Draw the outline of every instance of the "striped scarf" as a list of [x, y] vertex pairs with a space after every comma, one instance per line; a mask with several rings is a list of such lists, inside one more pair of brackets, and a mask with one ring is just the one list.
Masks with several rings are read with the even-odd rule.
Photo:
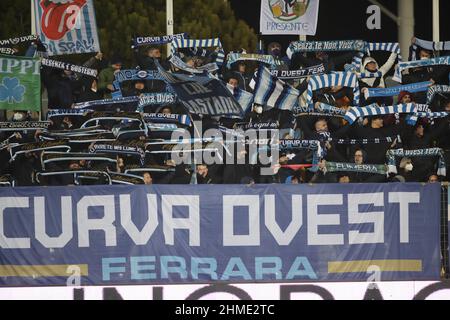
[[267, 106], [270, 108], [277, 108], [283, 110], [291, 110], [298, 105], [298, 99], [300, 95], [299, 91], [283, 81], [271, 75], [270, 70], [262, 66], [257, 70], [254, 91], [254, 103]]
[[267, 64], [273, 67], [275, 67], [282, 64], [282, 61], [276, 59], [271, 55], [253, 54], [233, 53], [229, 53], [227, 57], [227, 68], [230, 69], [231, 65], [236, 62], [239, 61], [246, 61], [244, 60], [256, 61]]
[[423, 49], [437, 51], [446, 50], [450, 50], [450, 41], [444, 41], [438, 42], [428, 41], [416, 38], [414, 44], [413, 43], [412, 59], [415, 60], [417, 59], [416, 55], [416, 51], [418, 47], [425, 48]]
[[450, 86], [444, 85], [434, 85], [428, 88], [427, 97], [427, 104], [431, 104], [436, 94], [450, 94]]
[[252, 105], [254, 98], [253, 94], [239, 88], [231, 86], [230, 84], [227, 84], [227, 87], [241, 106], [243, 110], [244, 113], [247, 113], [250, 109]]
[[431, 66], [436, 65], [449, 65], [450, 63], [450, 56], [443, 56], [445, 57], [440, 57], [424, 60], [409, 61], [405, 62], [400, 62], [397, 66], [395, 70], [395, 73], [393, 77], [393, 80], [398, 82], [402, 82], [402, 71], [403, 71], [410, 68], [414, 68]]
[[373, 72], [368, 72], [356, 73], [358, 78], [358, 79], [373, 78], [381, 78], [383, 76], [382, 72], [378, 72], [380, 71], [372, 73]]
[[213, 72], [219, 69], [219, 66], [215, 63], [209, 63], [205, 65], [196, 68], [188, 65], [179, 57], [175, 55], [173, 55], [169, 61], [177, 68], [182, 70], [188, 72], [195, 74], [202, 74], [206, 72]]
[[365, 93], [365, 98], [374, 97], [388, 97], [398, 95], [402, 91], [407, 91], [411, 93], [427, 91], [429, 87], [432, 83], [431, 81], [427, 81], [423, 82], [415, 83], [410, 84], [392, 87], [384, 88], [369, 88]]
[[225, 55], [222, 45], [219, 38], [214, 38], [212, 39], [173, 39], [172, 44], [171, 51], [172, 55], [176, 55], [177, 49], [184, 48], [197, 48], [214, 47], [218, 47], [218, 54], [215, 62], [216, 62], [219, 67], [223, 64]]
[[364, 53], [362, 52], [358, 52], [357, 55], [354, 56], [351, 64], [345, 64], [344, 69], [345, 72], [354, 72], [356, 73], [360, 71], [361, 70], [362, 60], [364, 56]]
[[326, 172], [357, 172], [366, 173], [379, 174], [383, 175], [386, 174], [386, 165], [382, 164], [361, 164], [359, 165], [355, 163], [348, 163], [330, 162], [326, 162]]
[[396, 43], [368, 43], [368, 48], [369, 52], [374, 51], [386, 51], [395, 53], [398, 55], [398, 59], [401, 61], [402, 60], [401, 56], [401, 52], [400, 47], [398, 42], [394, 42]]
[[387, 106], [381, 107], [376, 104], [371, 105], [363, 107], [352, 107], [346, 112], [345, 119], [351, 124], [357, 119], [361, 117], [371, 116], [378, 115], [383, 115], [399, 113], [406, 113], [410, 114], [415, 113], [416, 109], [414, 103], [409, 103], [407, 104], [400, 104], [392, 106]]
[[308, 82], [307, 95], [306, 101], [311, 106], [313, 102], [313, 91], [323, 88], [334, 86], [352, 87], [354, 95], [353, 104], [358, 106], [359, 102], [359, 94], [360, 96], [358, 80], [356, 74], [348, 72], [333, 72], [335, 73], [315, 76], [311, 77], [310, 81]]
[[364, 40], [339, 40], [337, 41], [299, 41], [291, 42], [286, 52], [289, 59], [291, 59], [293, 54], [300, 52], [305, 52], [328, 51], [365, 51], [367, 44]]
[[325, 68], [323, 64], [319, 64], [319, 65], [303, 68], [296, 70], [271, 70], [271, 74], [282, 80], [295, 80], [314, 75], [322, 74], [325, 72]]
[[432, 157], [437, 156], [439, 157], [437, 175], [446, 176], [446, 167], [444, 155], [443, 150], [439, 148], [429, 148], [425, 149], [416, 149], [412, 150], [396, 149], [392, 149], [388, 150], [386, 154], [388, 166], [388, 173], [392, 173], [396, 174], [397, 172], [395, 157], [405, 157], [430, 156]]

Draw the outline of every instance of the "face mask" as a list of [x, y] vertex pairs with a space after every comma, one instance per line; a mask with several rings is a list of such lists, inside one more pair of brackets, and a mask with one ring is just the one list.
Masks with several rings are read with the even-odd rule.
[[280, 53], [281, 52], [280, 49], [273, 49], [272, 52], [273, 55], [278, 56]]
[[427, 60], [430, 58], [426, 57], [421, 57], [420, 60]]
[[263, 107], [262, 106], [259, 106], [255, 107], [255, 112], [258, 114], [262, 114], [263, 110]]
[[409, 163], [405, 165], [405, 171], [412, 171], [413, 170], [413, 166], [412, 163]]
[[14, 113], [13, 118], [14, 121], [19, 121], [23, 120], [23, 114], [21, 113]]

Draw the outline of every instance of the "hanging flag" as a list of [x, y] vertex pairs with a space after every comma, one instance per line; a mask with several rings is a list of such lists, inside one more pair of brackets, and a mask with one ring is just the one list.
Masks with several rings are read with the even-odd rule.
[[316, 33], [319, 7], [319, 0], [261, 0], [260, 30], [261, 34], [284, 34], [307, 35], [315, 35]]
[[97, 52], [100, 51], [93, 0], [32, 0], [33, 7], [34, 27], [42, 42], [46, 48], [49, 56], [69, 54]]
[[4, 56], [0, 55], [0, 109], [34, 111], [40, 111], [41, 88], [40, 73], [40, 63], [38, 59], [19, 57]]

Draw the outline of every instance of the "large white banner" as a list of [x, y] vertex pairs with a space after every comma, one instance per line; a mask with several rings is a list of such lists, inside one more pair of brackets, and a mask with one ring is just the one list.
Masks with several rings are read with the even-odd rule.
[[100, 51], [93, 0], [32, 0], [33, 19], [32, 21], [34, 30], [39, 36], [47, 51], [50, 56], [58, 55], [96, 52]]
[[319, 0], [261, 0], [261, 6], [260, 29], [261, 34], [284, 34], [307, 35], [315, 35], [316, 31], [319, 7]]

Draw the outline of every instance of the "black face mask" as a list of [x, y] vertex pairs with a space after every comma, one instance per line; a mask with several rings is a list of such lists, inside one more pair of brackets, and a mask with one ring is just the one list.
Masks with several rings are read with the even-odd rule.
[[274, 56], [279, 56], [281, 52], [281, 50], [277, 48], [276, 49], [272, 49], [272, 51], [271, 51]]

